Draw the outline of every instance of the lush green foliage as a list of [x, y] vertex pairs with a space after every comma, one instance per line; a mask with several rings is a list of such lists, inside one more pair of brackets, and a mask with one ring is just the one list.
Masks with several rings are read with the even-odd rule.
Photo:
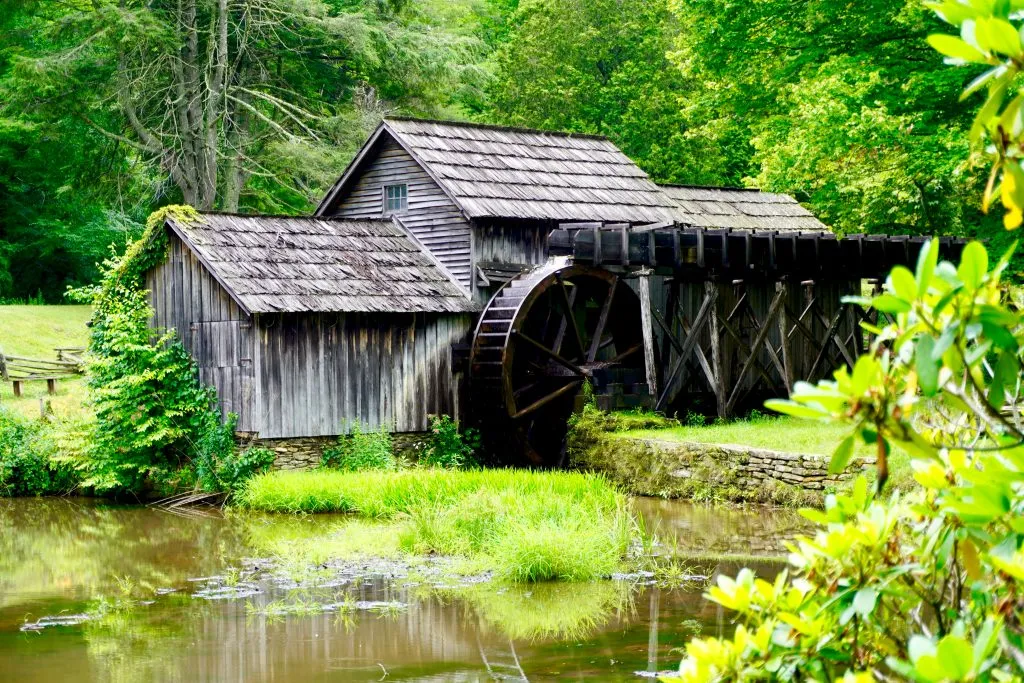
[[718, 159], [698, 158], [701, 152], [688, 143], [678, 97], [688, 90], [684, 75], [670, 64], [666, 55], [677, 33], [677, 24], [664, 3], [650, 0], [595, 0], [584, 4], [570, 0], [535, 0], [521, 3], [509, 17], [507, 37], [496, 53], [497, 76], [491, 85], [487, 116], [498, 123], [607, 135], [658, 180], [693, 183], [717, 181], [719, 175], [711, 171]]
[[348, 434], [342, 434], [335, 445], [325, 449], [322, 456], [321, 467], [349, 471], [374, 470], [395, 470], [398, 466], [394, 453], [391, 435], [386, 425], [382, 425], [376, 430], [371, 430], [356, 422], [349, 427]]
[[196, 454], [193, 463], [198, 484], [203, 490], [233, 492], [239, 489], [246, 480], [255, 475], [269, 471], [275, 459], [275, 454], [267, 448], [256, 446], [241, 448], [236, 447], [235, 438], [235, 430], [238, 416], [230, 412], [223, 424], [215, 424], [202, 432], [196, 446]]
[[481, 438], [478, 430], [472, 428], [461, 430], [458, 423], [447, 415], [430, 417], [430, 436], [419, 456], [418, 462], [427, 466], [449, 468], [471, 467], [477, 464], [475, 455], [481, 444]]
[[257, 476], [245, 483], [235, 500], [241, 506], [270, 512], [349, 512], [368, 518], [397, 521], [401, 550], [419, 554], [437, 553], [471, 559], [513, 581], [533, 581], [553, 579], [588, 580], [607, 575], [618, 568], [626, 552], [633, 524], [624, 496], [599, 476], [574, 473], [512, 470], [455, 471], [430, 468], [390, 472], [371, 471], [357, 472], [278, 472]]
[[59, 458], [59, 443], [56, 432], [56, 426], [44, 421], [25, 419], [0, 407], [0, 496], [24, 496], [68, 493], [77, 486], [79, 479], [77, 471], [69, 458]]

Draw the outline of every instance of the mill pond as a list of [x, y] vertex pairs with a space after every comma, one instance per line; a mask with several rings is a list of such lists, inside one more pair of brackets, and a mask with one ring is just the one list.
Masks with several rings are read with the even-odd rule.
[[635, 680], [678, 666], [679, 649], [696, 631], [708, 636], [732, 630], [731, 620], [719, 607], [701, 598], [708, 577], [736, 572], [739, 558], [768, 575], [776, 571], [783, 540], [806, 528], [798, 514], [786, 510], [704, 508], [683, 503], [639, 498], [631, 502], [666, 551], [680, 554], [690, 576], [665, 583], [640, 573], [588, 584], [551, 583], [511, 586], [488, 581], [488, 576], [452, 577], [440, 557], [413, 565], [392, 561], [333, 562], [302, 568], [266, 556], [267, 539], [317, 535], [346, 522], [338, 514], [297, 517], [217, 512], [179, 514], [142, 506], [118, 506], [85, 499], [8, 499], [0, 504], [0, 680], [24, 682], [61, 680], [128, 681], [276, 680], [397, 681], [558, 680], [568, 679]]

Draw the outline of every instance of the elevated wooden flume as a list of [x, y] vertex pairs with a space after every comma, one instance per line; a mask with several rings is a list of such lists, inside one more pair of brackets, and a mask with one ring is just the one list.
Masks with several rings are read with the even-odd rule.
[[[493, 296], [479, 319], [471, 350], [471, 377], [477, 413], [489, 417], [491, 429], [520, 436], [518, 444], [534, 463], [557, 464], [564, 459], [564, 425], [572, 410], [579, 407], [580, 388], [589, 381], [599, 406], [608, 409], [644, 406], [658, 410], [699, 408], [727, 418], [768, 398], [787, 395], [795, 380], [820, 380], [842, 365], [852, 365], [868, 341], [860, 324], [868, 315], [858, 306], [841, 302], [844, 296], [875, 288], [895, 265], [914, 266], [926, 237], [859, 235], [841, 238], [831, 233], [701, 229], [672, 224], [646, 225], [569, 223], [552, 230], [548, 243], [549, 263], [512, 279]], [[966, 240], [939, 237], [942, 258], [957, 260]]]

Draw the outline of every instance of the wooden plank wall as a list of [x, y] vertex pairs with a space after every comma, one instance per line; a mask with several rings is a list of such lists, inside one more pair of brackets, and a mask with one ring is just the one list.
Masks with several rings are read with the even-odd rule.
[[356, 178], [347, 194], [340, 198], [331, 215], [350, 218], [380, 218], [383, 214], [383, 185], [406, 182], [408, 188], [408, 212], [398, 215], [406, 226], [465, 287], [471, 287], [470, 240], [470, 226], [459, 209], [418, 163], [396, 142], [385, 134], [374, 151], [366, 158], [360, 175]]
[[152, 323], [156, 328], [174, 329], [199, 366], [200, 381], [216, 389], [223, 415], [233, 412], [239, 415], [238, 431], [256, 431], [253, 417], [254, 369], [252, 341], [252, 323], [221, 286], [206, 270], [187, 246], [171, 233], [168, 259], [147, 274], [146, 282], [154, 312]]
[[[544, 264], [548, 258], [547, 239], [551, 229], [547, 223], [535, 221], [490, 221], [473, 221], [473, 256], [474, 264], [478, 262], [496, 262], [514, 264]], [[486, 303], [495, 288], [481, 288], [474, 285], [474, 291], [479, 301]]]
[[459, 414], [460, 377], [451, 365], [451, 345], [465, 340], [473, 325], [471, 315], [349, 313], [345, 314], [262, 314], [257, 316], [258, 396], [261, 438], [277, 438], [337, 435], [356, 421], [373, 429], [384, 423], [397, 432], [423, 431], [428, 428], [428, 414]]

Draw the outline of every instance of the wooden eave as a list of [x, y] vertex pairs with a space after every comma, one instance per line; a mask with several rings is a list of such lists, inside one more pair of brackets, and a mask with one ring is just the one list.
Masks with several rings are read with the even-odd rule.
[[172, 218], [167, 218], [165, 223], [180, 240], [188, 247], [190, 251], [199, 261], [207, 272], [228, 294], [235, 303], [246, 315], [251, 317], [253, 313], [242, 301], [235, 291], [229, 286], [211, 265]]

